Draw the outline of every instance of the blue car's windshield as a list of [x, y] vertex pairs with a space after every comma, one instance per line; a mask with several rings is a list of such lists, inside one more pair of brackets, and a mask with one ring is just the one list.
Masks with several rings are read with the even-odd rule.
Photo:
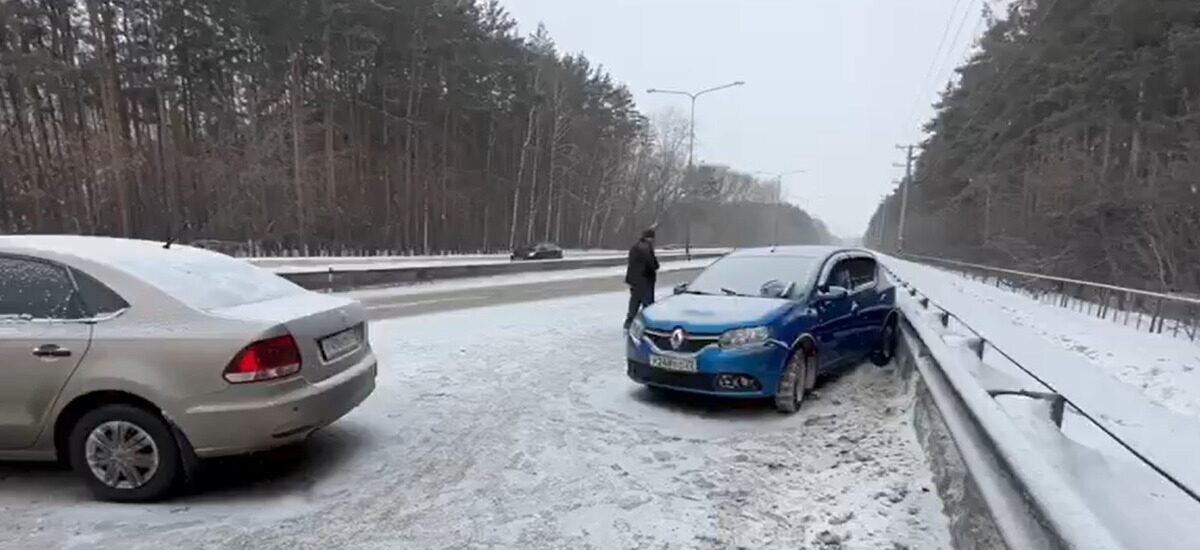
[[690, 293], [721, 295], [735, 295], [761, 297], [782, 297], [792, 284], [803, 285], [808, 281], [812, 272], [820, 266], [819, 258], [789, 255], [762, 255], [760, 256], [730, 256], [717, 261], [701, 273], [686, 289]]

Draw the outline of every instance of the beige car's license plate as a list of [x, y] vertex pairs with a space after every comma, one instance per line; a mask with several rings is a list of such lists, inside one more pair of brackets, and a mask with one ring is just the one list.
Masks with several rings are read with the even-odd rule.
[[362, 337], [359, 325], [321, 339], [319, 343], [322, 354], [325, 361], [332, 361], [348, 354], [358, 349], [362, 342]]
[[650, 356], [650, 365], [653, 367], [676, 372], [685, 372], [692, 373], [697, 372], [696, 361], [693, 359], [680, 358], [656, 355]]

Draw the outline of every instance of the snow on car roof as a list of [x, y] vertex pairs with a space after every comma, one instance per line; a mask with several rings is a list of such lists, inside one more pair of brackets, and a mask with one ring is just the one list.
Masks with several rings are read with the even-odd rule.
[[[126, 257], [131, 254], [162, 254], [164, 242], [99, 236], [61, 235], [0, 235], [0, 249], [49, 252], [107, 264], [116, 259]], [[177, 249], [206, 254], [214, 253], [201, 249], [180, 245], [172, 245], [171, 250]]]
[[34, 236], [0, 236], [0, 251], [49, 254], [93, 262], [125, 273], [161, 290], [194, 308], [208, 310], [264, 301], [303, 292], [301, 288], [284, 279], [250, 264], [219, 253], [189, 246], [173, 244], [166, 249], [163, 242], [120, 238], [64, 235], [38, 235]]

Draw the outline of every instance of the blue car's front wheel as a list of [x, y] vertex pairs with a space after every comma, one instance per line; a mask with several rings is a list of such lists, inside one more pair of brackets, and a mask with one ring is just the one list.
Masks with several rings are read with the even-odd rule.
[[775, 404], [778, 411], [787, 414], [795, 413], [801, 406], [808, 391], [815, 385], [816, 371], [816, 353], [812, 350], [801, 347], [792, 352], [783, 371], [775, 397]]
[[879, 340], [876, 345], [876, 349], [872, 351], [870, 358], [873, 364], [880, 367], [888, 365], [895, 356], [898, 345], [898, 324], [895, 317], [889, 319], [880, 332]]

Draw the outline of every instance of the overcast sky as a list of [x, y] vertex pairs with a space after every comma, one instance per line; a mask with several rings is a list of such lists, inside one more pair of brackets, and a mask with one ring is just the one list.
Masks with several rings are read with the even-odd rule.
[[[904, 158], [894, 145], [920, 140], [920, 121], [929, 119], [936, 94], [982, 30], [980, 10], [985, 0], [500, 0], [528, 35], [543, 21], [562, 52], [582, 52], [632, 89], [641, 110], [650, 116], [675, 106], [686, 113], [687, 97], [646, 94], [646, 88], [698, 90], [742, 79], [747, 85], [702, 97], [697, 104], [697, 160], [729, 165], [744, 172], [808, 170], [784, 180], [789, 199], [823, 220], [838, 236], [860, 237], [881, 197], [888, 193], [904, 170], [891, 166]], [[927, 77], [943, 34], [947, 34], [939, 76]]]

